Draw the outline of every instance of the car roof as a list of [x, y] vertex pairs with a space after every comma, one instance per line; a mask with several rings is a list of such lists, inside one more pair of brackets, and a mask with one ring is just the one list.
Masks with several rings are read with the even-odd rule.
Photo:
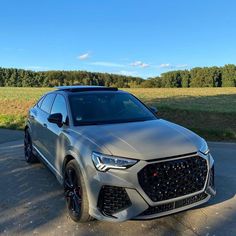
[[86, 86], [80, 85], [78, 86], [59, 86], [54, 88], [58, 89], [56, 91], [73, 92], [77, 92], [94, 91], [118, 91], [118, 88], [114, 87], [98, 86]]

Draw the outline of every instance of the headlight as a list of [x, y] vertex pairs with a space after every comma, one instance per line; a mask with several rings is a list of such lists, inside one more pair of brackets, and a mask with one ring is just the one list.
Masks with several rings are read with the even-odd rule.
[[199, 151], [202, 153], [206, 155], [209, 153], [209, 149], [207, 144], [205, 140], [203, 139], [202, 138], [202, 143]]
[[99, 153], [93, 152], [92, 155], [92, 159], [95, 166], [97, 170], [105, 172], [106, 171], [110, 169], [126, 169], [132, 166], [137, 163], [137, 160], [129, 159], [118, 157], [113, 156], [105, 155]]

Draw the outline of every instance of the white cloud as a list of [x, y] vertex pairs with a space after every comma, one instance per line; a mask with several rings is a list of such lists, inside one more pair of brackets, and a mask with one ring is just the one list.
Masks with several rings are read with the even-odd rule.
[[175, 66], [177, 67], [175, 68], [184, 68], [188, 67], [188, 64], [180, 64]]
[[149, 67], [149, 64], [145, 63], [142, 63], [140, 66], [143, 68]]
[[122, 70], [116, 73], [124, 75], [129, 76], [137, 76], [137, 71], [130, 71]]
[[144, 68], [149, 67], [149, 64], [145, 63], [141, 61], [135, 61], [129, 65], [131, 65], [131, 66]]
[[85, 60], [89, 58], [90, 56], [90, 54], [88, 52], [84, 54], [78, 56], [77, 59], [81, 60]]
[[162, 68], [170, 68], [172, 66], [168, 63], [162, 63], [164, 64], [160, 64], [159, 67]]
[[110, 62], [100, 61], [96, 61], [98, 62], [92, 62], [87, 64], [97, 66], [110, 67], [125, 67], [125, 65], [117, 63]]
[[162, 64], [161, 64], [157, 67], [162, 68], [171, 69], [175, 69], [179, 68], [179, 69], [188, 67], [188, 64], [181, 64], [173, 65], [168, 63], [164, 63]]
[[142, 61], [136, 61], [130, 64], [132, 66], [141, 66], [143, 64]]
[[28, 66], [24, 68], [28, 70], [33, 70], [37, 71], [42, 70], [40, 71], [44, 70], [48, 70], [48, 68], [47, 67], [37, 66]]

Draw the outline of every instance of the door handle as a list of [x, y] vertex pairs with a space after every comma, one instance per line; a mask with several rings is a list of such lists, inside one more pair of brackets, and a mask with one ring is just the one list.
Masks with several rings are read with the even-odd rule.
[[47, 128], [47, 124], [45, 123], [44, 122], [43, 127]]

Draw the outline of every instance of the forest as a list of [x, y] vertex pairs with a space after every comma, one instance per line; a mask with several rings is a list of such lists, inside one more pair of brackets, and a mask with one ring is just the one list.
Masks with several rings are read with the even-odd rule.
[[229, 64], [222, 67], [196, 67], [189, 70], [174, 70], [163, 73], [159, 76], [145, 79], [138, 77], [129, 76], [114, 74], [93, 72], [81, 71], [58, 71], [60, 70], [52, 71], [35, 71], [12, 68], [0, 68], [0, 87], [50, 87], [66, 85], [93, 85], [110, 86], [122, 88], [154, 88], [156, 87], [161, 88], [202, 87], [236, 87], [236, 66], [232, 64]]

